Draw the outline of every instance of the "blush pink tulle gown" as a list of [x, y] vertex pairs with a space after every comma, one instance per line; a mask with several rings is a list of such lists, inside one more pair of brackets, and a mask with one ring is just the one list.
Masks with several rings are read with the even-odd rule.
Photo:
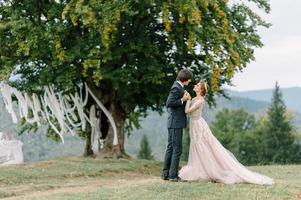
[[182, 168], [179, 173], [179, 177], [183, 180], [192, 181], [217, 181], [225, 184], [244, 183], [267, 185], [271, 185], [274, 183], [272, 179], [266, 176], [251, 171], [241, 164], [239, 162], [230, 151], [224, 148], [212, 133], [208, 125], [201, 115], [205, 102], [202, 97], [197, 97], [192, 100], [187, 102], [185, 111], [190, 115], [190, 141], [189, 156], [187, 165]]

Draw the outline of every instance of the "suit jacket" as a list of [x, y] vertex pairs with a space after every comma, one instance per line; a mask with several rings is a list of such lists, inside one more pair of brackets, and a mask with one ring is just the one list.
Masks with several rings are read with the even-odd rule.
[[187, 120], [185, 110], [185, 103], [182, 103], [181, 99], [183, 96], [185, 91], [183, 87], [176, 81], [175, 81], [170, 90], [170, 92], [166, 102], [166, 105], [168, 113], [167, 128], [185, 128], [187, 125]]

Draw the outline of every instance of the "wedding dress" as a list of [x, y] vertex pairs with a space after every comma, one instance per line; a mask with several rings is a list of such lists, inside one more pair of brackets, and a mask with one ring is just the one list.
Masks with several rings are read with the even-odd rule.
[[179, 173], [179, 176], [182, 180], [193, 181], [199, 180], [220, 182], [226, 184], [243, 183], [247, 183], [265, 185], [271, 185], [274, 183], [272, 179], [266, 176], [251, 171], [241, 164], [239, 162], [230, 151], [224, 148], [212, 133], [208, 125], [201, 115], [205, 102], [203, 98], [196, 98], [187, 102], [185, 111], [190, 115], [190, 141], [189, 156], [187, 165], [182, 168]]

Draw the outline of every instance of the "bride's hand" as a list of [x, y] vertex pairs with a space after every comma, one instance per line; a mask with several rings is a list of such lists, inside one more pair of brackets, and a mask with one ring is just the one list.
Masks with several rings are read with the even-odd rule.
[[190, 99], [189, 98], [189, 97], [186, 92], [185, 92], [181, 100], [184, 102]]
[[186, 91], [185, 90], [185, 95], [186, 95], [188, 100], [191, 100], [191, 95]]

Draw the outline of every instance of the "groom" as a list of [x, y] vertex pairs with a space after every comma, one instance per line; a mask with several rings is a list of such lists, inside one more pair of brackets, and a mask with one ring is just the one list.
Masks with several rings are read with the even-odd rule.
[[164, 165], [163, 169], [162, 178], [164, 180], [169, 180], [175, 182], [180, 181], [180, 178], [178, 176], [178, 171], [180, 158], [182, 151], [182, 146], [183, 128], [186, 128], [187, 122], [185, 111], [185, 106], [184, 102], [186, 102], [190, 97], [189, 93], [184, 90], [184, 86], [187, 86], [191, 81], [193, 75], [192, 72], [187, 69], [182, 69], [178, 74], [176, 80], [171, 87], [170, 92], [168, 98], [166, 102], [166, 106], [168, 111], [168, 119], [167, 123], [168, 133], [168, 143], [165, 155]]

